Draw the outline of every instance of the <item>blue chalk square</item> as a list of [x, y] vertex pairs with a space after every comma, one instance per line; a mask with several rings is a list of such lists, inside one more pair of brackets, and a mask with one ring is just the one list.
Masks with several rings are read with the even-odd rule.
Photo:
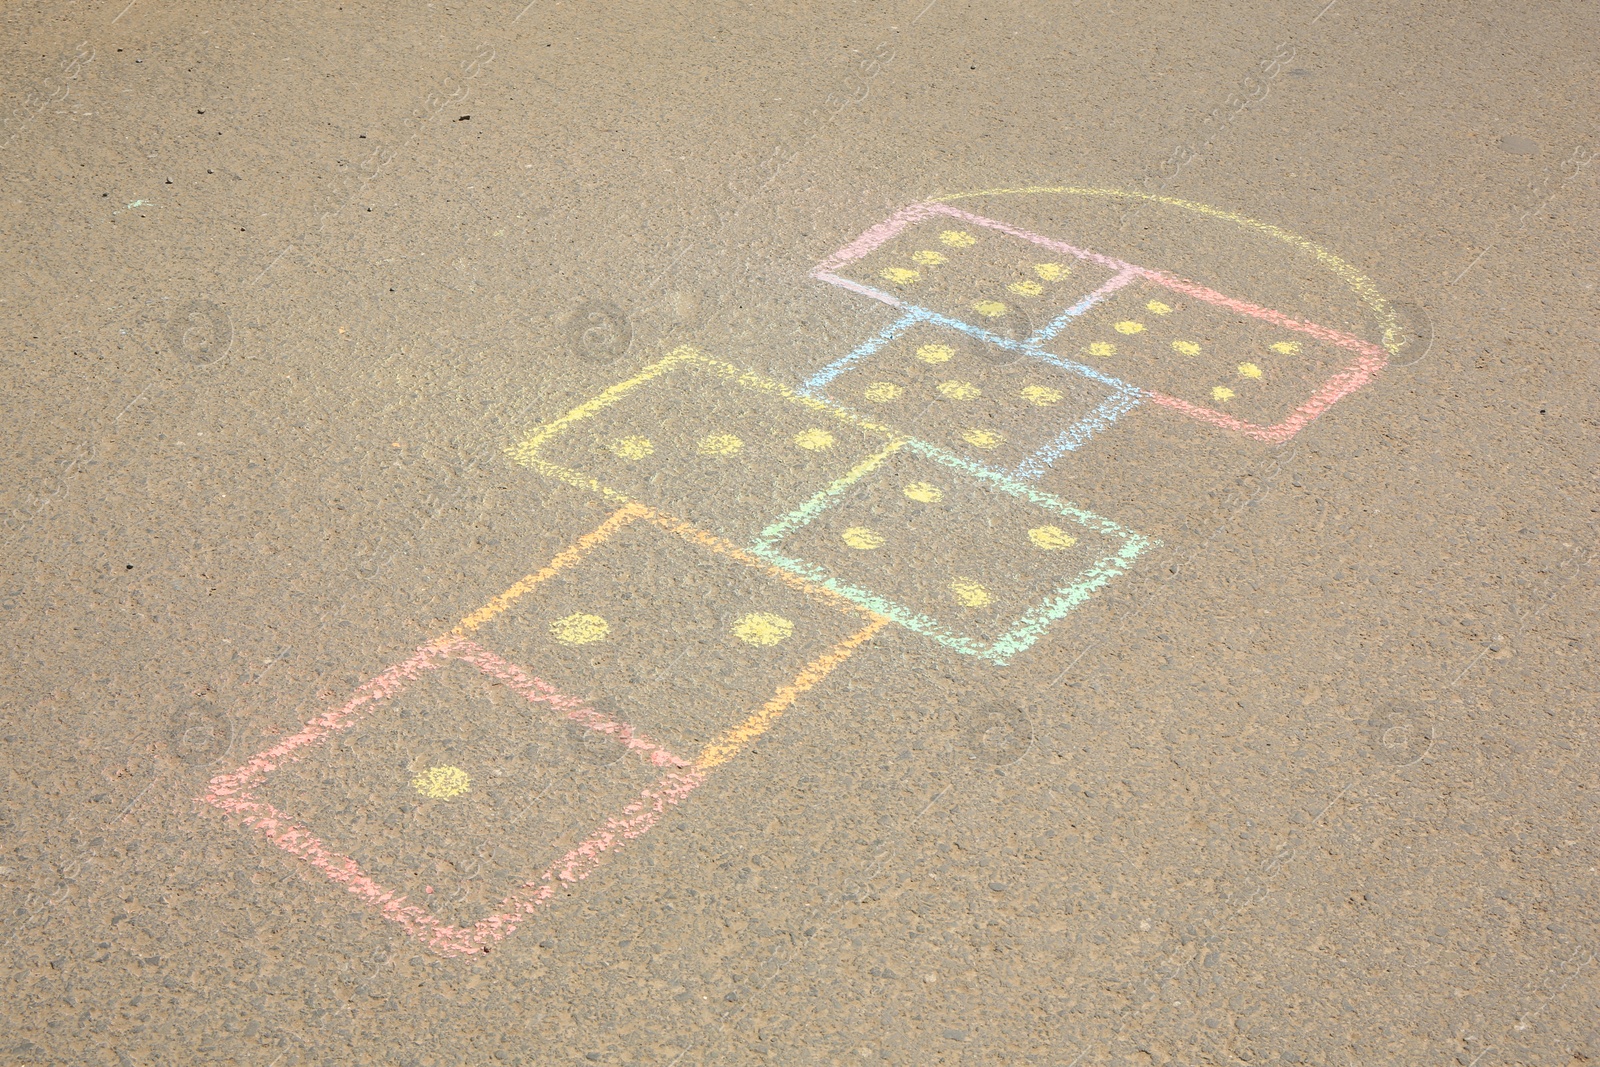
[[804, 393], [849, 409], [993, 472], [1024, 480], [1038, 479], [1060, 456], [1079, 449], [1139, 403], [1140, 393], [1115, 379], [1059, 360], [1022, 345], [919, 311], [901, 319], [813, 377], [803, 386]]

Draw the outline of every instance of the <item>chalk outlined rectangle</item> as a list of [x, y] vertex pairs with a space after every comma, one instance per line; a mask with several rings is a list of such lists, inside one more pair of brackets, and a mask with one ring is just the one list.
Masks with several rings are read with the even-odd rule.
[[[460, 956], [487, 950], [552, 901], [561, 887], [574, 885], [598, 870], [619, 847], [648, 833], [666, 812], [704, 783], [710, 773], [772, 727], [801, 695], [819, 683], [890, 622], [725, 541], [645, 506], [625, 506], [534, 573], [527, 576], [465, 618], [455, 629], [359, 687], [345, 703], [309, 721], [297, 732], [253, 756], [235, 771], [214, 777], [199, 799], [234, 817], [288, 853], [299, 858], [442, 956]], [[498, 909], [469, 925], [452, 925], [373, 879], [355, 859], [334, 850], [309, 829], [256, 795], [255, 791], [278, 767], [304, 759], [337, 732], [356, 728], [391, 705], [418, 678], [455, 660], [468, 663], [537, 705], [599, 733], [665, 773], [623, 808], [608, 816], [579, 843], [503, 899]], [[626, 723], [602, 715], [585, 702], [562, 693], [467, 637], [550, 577], [576, 563], [627, 523], [648, 520], [699, 546], [749, 565], [863, 619], [863, 626], [808, 663], [797, 676], [705, 746], [691, 762], [672, 753]]]
[[864, 617], [858, 605], [754, 557], [737, 558], [730, 545], [703, 544], [678, 535], [659, 523], [643, 519], [619, 528], [580, 562], [541, 583], [510, 608], [472, 632], [473, 639], [513, 661], [533, 665], [545, 680], [647, 733], [673, 752], [693, 754], [815, 657], [862, 626]]
[[[751, 526], [739, 532], [738, 540], [760, 528], [774, 513], [790, 507], [822, 481], [831, 480], [854, 464], [854, 459], [834, 460], [841, 450], [833, 444], [834, 435], [849, 431], [856, 456], [866, 455], [897, 435], [892, 430], [834, 405], [791, 390], [774, 381], [708, 357], [686, 344], [536, 430], [508, 451], [514, 460], [576, 487], [600, 494], [618, 506], [633, 503], [663, 507], [704, 529], [711, 525], [695, 515], [692, 506], [718, 506], [721, 498], [708, 486], [689, 504], [641, 499], [638, 490], [627, 491], [570, 465], [553, 460], [549, 455], [569, 434], [652, 383], [663, 381], [674, 372], [701, 371], [727, 388], [716, 393], [717, 398], [742, 402], [738, 390], [747, 390], [784, 406], [780, 419], [798, 410], [822, 425], [811, 431], [818, 439], [801, 445], [798, 438], [788, 460], [773, 468], [793, 477], [807, 465], [827, 465], [824, 474], [790, 496], [780, 496], [768, 507], [748, 516]], [[755, 469], [747, 448], [727, 461], [745, 470]], [[652, 486], [660, 474], [644, 479], [646, 468], [628, 473]], [[671, 481], [659, 492], [670, 494], [684, 487]], [[736, 469], [726, 468], [723, 476], [737, 482]], [[632, 462], [653, 463], [661, 456], [651, 455]], [[640, 448], [655, 448], [645, 438], [639, 438]], [[764, 425], [768, 418], [757, 410], [755, 414]]]
[[[1093, 370], [1073, 361], [1049, 355], [1040, 347], [1096, 304], [1134, 279], [1142, 279], [1180, 294], [1311, 337], [1351, 352], [1351, 362], [1328, 378], [1274, 425], [1258, 425], [1218, 410], [1132, 384], [1150, 401], [1205, 423], [1267, 443], [1284, 443], [1342, 398], [1367, 385], [1388, 363], [1388, 353], [1380, 346], [1338, 330], [1302, 321], [1274, 310], [1230, 297], [1187, 279], [1106, 256], [944, 204], [924, 202], [908, 206], [867, 231], [822, 261], [812, 272], [813, 277], [915, 314], [939, 321], [993, 343], [1011, 346], [1080, 373]], [[1090, 295], [1020, 345], [969, 323], [939, 316], [885, 291], [840, 275], [837, 270], [871, 253], [912, 224], [941, 215], [1026, 240], [1058, 253], [1087, 260], [1117, 272], [1112, 280]]]
[[841, 374], [870, 360], [888, 344], [915, 325], [925, 323], [957, 329], [980, 341], [1033, 358], [1104, 386], [1110, 390], [1107, 398], [1081, 417], [1062, 427], [1048, 443], [1010, 468], [968, 460], [993, 473], [1029, 481], [1038, 479], [1063, 455], [1080, 449], [1140, 403], [1142, 392], [1092, 368], [1039, 351], [919, 308], [912, 310], [844, 356], [820, 370], [802, 385], [800, 394], [845, 407], [827, 392], [827, 387]]
[[[700, 783], [688, 763], [621, 723], [607, 720], [582, 702], [565, 695], [468, 639], [454, 636], [420, 647], [413, 655], [361, 686], [344, 705], [309, 722], [298, 732], [258, 754], [234, 772], [213, 778], [202, 799], [235, 817], [285, 851], [300, 858], [444, 956], [467, 954], [510, 934], [521, 918], [547, 903], [563, 883], [583, 878], [615, 838], [633, 838], [648, 830], [664, 811]], [[638, 799], [604, 822], [578, 845], [503, 900], [499, 909], [469, 926], [451, 926], [404, 895], [372, 879], [356, 860], [331, 848], [312, 830], [256, 795], [256, 791], [278, 767], [303, 759], [337, 732], [356, 728], [382, 711], [421, 676], [453, 661], [462, 661], [505, 684], [528, 701], [614, 739], [653, 766], [673, 768]]]
[[[1129, 568], [1140, 554], [1157, 543], [1108, 519], [1065, 502], [922, 441], [909, 439], [892, 443], [795, 510], [766, 527], [751, 546], [752, 553], [848, 599], [866, 609], [921, 634], [953, 650], [1003, 666], [1031, 646], [1052, 626]], [[957, 632], [955, 628], [881, 594], [837, 578], [825, 567], [785, 554], [779, 546], [786, 535], [810, 523], [839, 500], [845, 491], [872, 473], [901, 448], [990, 485], [1000, 491], [1120, 542], [1119, 549], [1093, 561], [1075, 576], [1013, 622], [1007, 633], [987, 643]]]

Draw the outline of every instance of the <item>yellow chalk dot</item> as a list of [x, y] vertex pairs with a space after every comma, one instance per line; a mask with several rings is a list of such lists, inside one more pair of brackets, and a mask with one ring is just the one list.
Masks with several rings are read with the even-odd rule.
[[1077, 543], [1077, 538], [1067, 533], [1060, 528], [1053, 525], [1047, 525], [1028, 530], [1028, 535], [1031, 542], [1037, 547], [1047, 550], [1056, 550], [1069, 548]]
[[829, 432], [819, 428], [809, 428], [796, 435], [793, 441], [797, 446], [808, 451], [823, 451], [835, 445], [835, 437]]
[[987, 450], [997, 447], [1003, 440], [1003, 436], [995, 431], [978, 428], [969, 428], [962, 433], [962, 439], [974, 447]]
[[873, 550], [883, 546], [884, 538], [876, 532], [866, 527], [851, 527], [842, 532], [841, 538], [849, 547], [860, 550]]
[[1051, 406], [1061, 401], [1064, 395], [1062, 391], [1044, 386], [1030, 385], [1020, 390], [1020, 395], [1025, 399], [1038, 406]]
[[922, 503], [935, 503], [941, 501], [943, 495], [941, 490], [930, 483], [922, 482], [914, 482], [906, 485], [903, 490], [903, 494], [909, 499]]
[[745, 615], [735, 623], [732, 632], [741, 641], [758, 647], [768, 647], [778, 644], [793, 634], [794, 627], [791, 621], [781, 616], [771, 613], [760, 612]]
[[1057, 281], [1069, 273], [1070, 268], [1058, 263], [1036, 263], [1033, 268], [1036, 275], [1045, 281]]
[[951, 582], [950, 589], [957, 602], [963, 606], [976, 608], [988, 606], [992, 602], [992, 598], [988, 591], [979, 583], [970, 579], [956, 578]]
[[937, 387], [937, 391], [944, 397], [953, 400], [963, 400], [974, 399], [981, 396], [981, 390], [977, 386], [970, 382], [951, 380], [940, 383]]
[[1116, 351], [1116, 345], [1108, 342], [1093, 342], [1088, 347], [1088, 351], [1090, 355], [1100, 357], [1107, 357], [1115, 355]]
[[653, 444], [648, 438], [640, 436], [626, 436], [616, 440], [609, 446], [609, 450], [614, 454], [622, 458], [633, 460], [643, 459], [653, 454]]
[[1234, 398], [1236, 394], [1229, 388], [1225, 386], [1216, 386], [1210, 391], [1213, 399], [1221, 402], [1225, 402]]
[[715, 456], [733, 456], [743, 449], [743, 440], [732, 434], [707, 435], [699, 441], [697, 446], [698, 450], [702, 455]]
[[992, 300], [983, 300], [973, 304], [973, 309], [982, 315], [992, 318], [1004, 315], [1008, 309], [1004, 303]]
[[940, 234], [939, 239], [944, 245], [954, 248], [963, 248], [970, 247], [976, 243], [977, 238], [969, 232], [954, 230], [946, 230]]
[[1297, 355], [1301, 350], [1301, 346], [1299, 342], [1290, 341], [1274, 343], [1270, 347], [1272, 351], [1286, 355]]
[[549, 626], [555, 640], [564, 644], [577, 645], [592, 643], [604, 640], [610, 632], [609, 625], [604, 618], [592, 614], [577, 613], [554, 621]]
[[1201, 350], [1201, 346], [1196, 342], [1179, 340], [1172, 343], [1172, 349], [1182, 355], [1189, 356], [1196, 356], [1200, 354]]
[[439, 766], [430, 768], [412, 780], [412, 787], [419, 793], [432, 799], [447, 800], [470, 791], [470, 777], [461, 768], [453, 766]]
[[1169, 305], [1157, 300], [1151, 300], [1146, 305], [1146, 309], [1152, 313], [1158, 315], [1163, 315], [1170, 314], [1173, 309]]
[[1013, 282], [1007, 287], [1010, 291], [1019, 295], [1030, 296], [1040, 296], [1043, 292], [1043, 287], [1036, 282], [1028, 281]]
[[888, 403], [898, 398], [903, 391], [901, 387], [893, 383], [887, 382], [877, 382], [869, 386], [864, 392], [864, 397], [868, 400], [875, 403]]
[[1261, 368], [1257, 364], [1247, 362], [1238, 364], [1237, 370], [1240, 376], [1252, 379], [1257, 379], [1261, 378], [1263, 373]]
[[914, 357], [925, 363], [932, 365], [946, 362], [954, 358], [955, 352], [951, 346], [940, 344], [929, 344], [918, 347]]
[[1118, 332], [1127, 335], [1131, 335], [1139, 333], [1144, 330], [1143, 324], [1132, 320], [1125, 320], [1116, 323], [1113, 328]]
[[920, 277], [920, 272], [914, 269], [894, 267], [881, 270], [881, 277], [898, 285], [908, 285], [917, 281]]
[[912, 254], [912, 260], [920, 265], [929, 266], [938, 266], [947, 262], [947, 258], [944, 254], [931, 250], [920, 250]]

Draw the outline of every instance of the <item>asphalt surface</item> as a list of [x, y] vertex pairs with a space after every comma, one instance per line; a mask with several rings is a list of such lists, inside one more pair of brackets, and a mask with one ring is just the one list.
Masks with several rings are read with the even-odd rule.
[[24, 1064], [1010, 1064], [1576, 1065], [1600, 1059], [1596, 709], [1597, 63], [1600, 15], [1592, 4], [1146, 3], [799, 5], [582, 3], [238, 6], [45, 0], [6, 8], [0, 50], [5, 493], [0, 811], [0, 1062]]

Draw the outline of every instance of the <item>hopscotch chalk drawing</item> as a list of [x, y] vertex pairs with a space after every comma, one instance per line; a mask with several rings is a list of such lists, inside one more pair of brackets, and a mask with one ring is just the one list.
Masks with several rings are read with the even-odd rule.
[[901, 309], [898, 321], [812, 374], [797, 391], [682, 346], [533, 433], [509, 452], [518, 463], [609, 500], [618, 509], [594, 530], [331, 710], [211, 783], [202, 796], [444, 956], [485, 952], [652, 827], [886, 627], [897, 625], [980, 662], [1004, 667], [1151, 549], [1153, 539], [1031, 485], [1069, 456], [1126, 427], [1129, 413], [1148, 405], [1263, 444], [1284, 442], [1383, 369], [1384, 347], [1192, 283], [934, 201], [904, 208], [819, 264], [814, 277]]

